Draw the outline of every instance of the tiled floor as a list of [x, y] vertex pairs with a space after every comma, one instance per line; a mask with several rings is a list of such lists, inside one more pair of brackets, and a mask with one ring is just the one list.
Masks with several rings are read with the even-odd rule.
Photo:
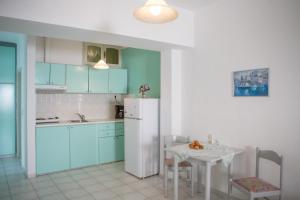
[[[140, 180], [124, 172], [122, 162], [114, 163], [106, 165], [90, 167], [40, 176], [36, 178], [28, 179], [25, 176], [20, 166], [19, 161], [13, 158], [9, 158], [5, 159], [0, 159], [0, 200], [34, 200], [38, 199], [45, 200], [63, 200], [67, 199], [86, 200], [102, 200], [106, 199], [117, 200], [166, 200], [163, 196], [163, 190], [162, 179], [158, 176], [156, 176], [142, 180]], [[189, 189], [185, 183], [181, 183], [179, 199], [186, 200], [203, 199], [203, 194], [196, 194], [194, 198], [190, 198], [189, 193]], [[212, 200], [216, 200], [225, 199], [215, 194], [212, 194]], [[172, 199], [172, 188], [169, 191], [169, 199]]]

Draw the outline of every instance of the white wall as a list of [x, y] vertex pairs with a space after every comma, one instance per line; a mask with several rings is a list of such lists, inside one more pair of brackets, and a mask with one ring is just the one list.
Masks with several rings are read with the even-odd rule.
[[46, 1], [31, 0], [23, 1], [12, 0], [8, 1], [1, 1], [1, 5], [0, 10], [1, 16], [17, 19], [26, 20], [48, 24], [60, 25], [60, 26], [77, 28], [85, 30], [109, 33], [113, 34], [126, 36], [162, 42], [186, 46], [193, 46], [194, 42], [193, 19], [193, 12], [181, 8], [177, 8], [180, 14], [176, 21], [162, 25], [149, 25], [136, 20], [133, 16], [133, 12], [137, 7], [142, 6], [144, 2], [139, 0], [122, 1], [118, 0], [113, 0], [109, 1], [101, 0], [71, 1], [72, 0], [62, 1], [58, 0]]
[[35, 62], [36, 56], [35, 58], [36, 48], [36, 41], [35, 37], [29, 37], [31, 36], [27, 37], [27, 90], [27, 110], [26, 115], [27, 113], [27, 136], [26, 140], [27, 144], [26, 146], [27, 158], [27, 176], [30, 177], [34, 177], [36, 174], [36, 167], [35, 158], [36, 154], [35, 149], [35, 130], [36, 108], [36, 103], [35, 82], [35, 66], [36, 60]]
[[163, 140], [164, 136], [169, 135], [181, 135], [181, 101], [182, 97], [181, 92], [181, 85], [182, 55], [182, 51], [177, 49], [171, 49], [167, 50], [161, 51], [161, 81], [160, 110], [160, 163], [160, 173], [163, 174], [163, 170], [164, 148]]
[[[183, 125], [183, 133], [190, 134], [195, 138], [206, 139], [208, 133], [214, 134], [220, 142], [233, 146], [245, 148], [246, 152], [235, 164], [235, 173], [242, 175], [254, 175], [255, 164], [254, 155], [254, 148], [258, 146], [264, 149], [272, 149], [284, 155], [283, 185], [284, 200], [295, 200], [300, 198], [299, 186], [300, 182], [300, 158], [298, 153], [300, 138], [299, 132], [300, 128], [300, 92], [299, 88], [300, 82], [300, 35], [300, 1], [292, 0], [253, 0], [249, 1], [243, 0], [219, 0], [208, 6], [200, 8], [195, 18], [196, 22], [196, 48], [191, 51], [186, 51], [183, 57], [184, 63], [182, 92], [183, 96], [183, 113], [182, 117]], [[270, 70], [270, 86], [269, 97], [232, 97], [232, 71], [266, 67], [267, 66]], [[224, 168], [218, 166], [214, 171], [213, 186], [226, 192], [226, 176]], [[271, 168], [265, 172], [265, 178], [275, 180], [277, 170]]]

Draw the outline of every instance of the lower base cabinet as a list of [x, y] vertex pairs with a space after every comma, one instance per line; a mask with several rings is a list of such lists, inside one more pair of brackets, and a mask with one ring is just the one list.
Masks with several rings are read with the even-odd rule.
[[[123, 125], [118, 121], [116, 130], [114, 129], [115, 125], [114, 123], [100, 124], [95, 124], [75, 125], [40, 127], [36, 128], [36, 174], [38, 175], [71, 169], [100, 164], [124, 160], [124, 136]], [[107, 134], [98, 134], [99, 131]]]
[[70, 129], [70, 158], [71, 168], [77, 168], [86, 166], [95, 165], [98, 163], [97, 138], [97, 126], [95, 125], [80, 125], [76, 126], [71, 126]]
[[116, 136], [116, 161], [120, 161], [124, 160], [124, 136]]
[[124, 136], [115, 136], [113, 137], [107, 137], [99, 138], [99, 160], [101, 164], [107, 163], [111, 162], [124, 160]]
[[66, 170], [70, 168], [70, 159], [69, 136], [69, 131], [68, 127], [60, 126], [62, 127], [51, 127], [37, 128], [36, 131], [36, 168], [37, 174], [42, 174]]

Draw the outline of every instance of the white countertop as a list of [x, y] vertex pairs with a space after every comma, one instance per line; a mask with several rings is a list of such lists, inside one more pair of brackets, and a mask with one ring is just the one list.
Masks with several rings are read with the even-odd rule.
[[109, 123], [122, 122], [125, 120], [121, 119], [87, 119], [87, 122], [72, 122], [69, 120], [65, 121], [61, 121], [57, 123], [50, 123], [40, 124], [36, 124], [36, 127], [43, 127], [60, 126], [64, 126], [77, 125], [94, 124], [105, 123]]

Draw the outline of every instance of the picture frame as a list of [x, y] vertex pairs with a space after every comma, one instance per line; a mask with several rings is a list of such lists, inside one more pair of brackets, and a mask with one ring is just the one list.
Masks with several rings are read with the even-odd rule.
[[232, 78], [233, 84], [233, 96], [236, 97], [265, 97], [269, 96], [269, 69], [267, 68], [260, 68], [258, 69], [253, 69], [233, 72]]

